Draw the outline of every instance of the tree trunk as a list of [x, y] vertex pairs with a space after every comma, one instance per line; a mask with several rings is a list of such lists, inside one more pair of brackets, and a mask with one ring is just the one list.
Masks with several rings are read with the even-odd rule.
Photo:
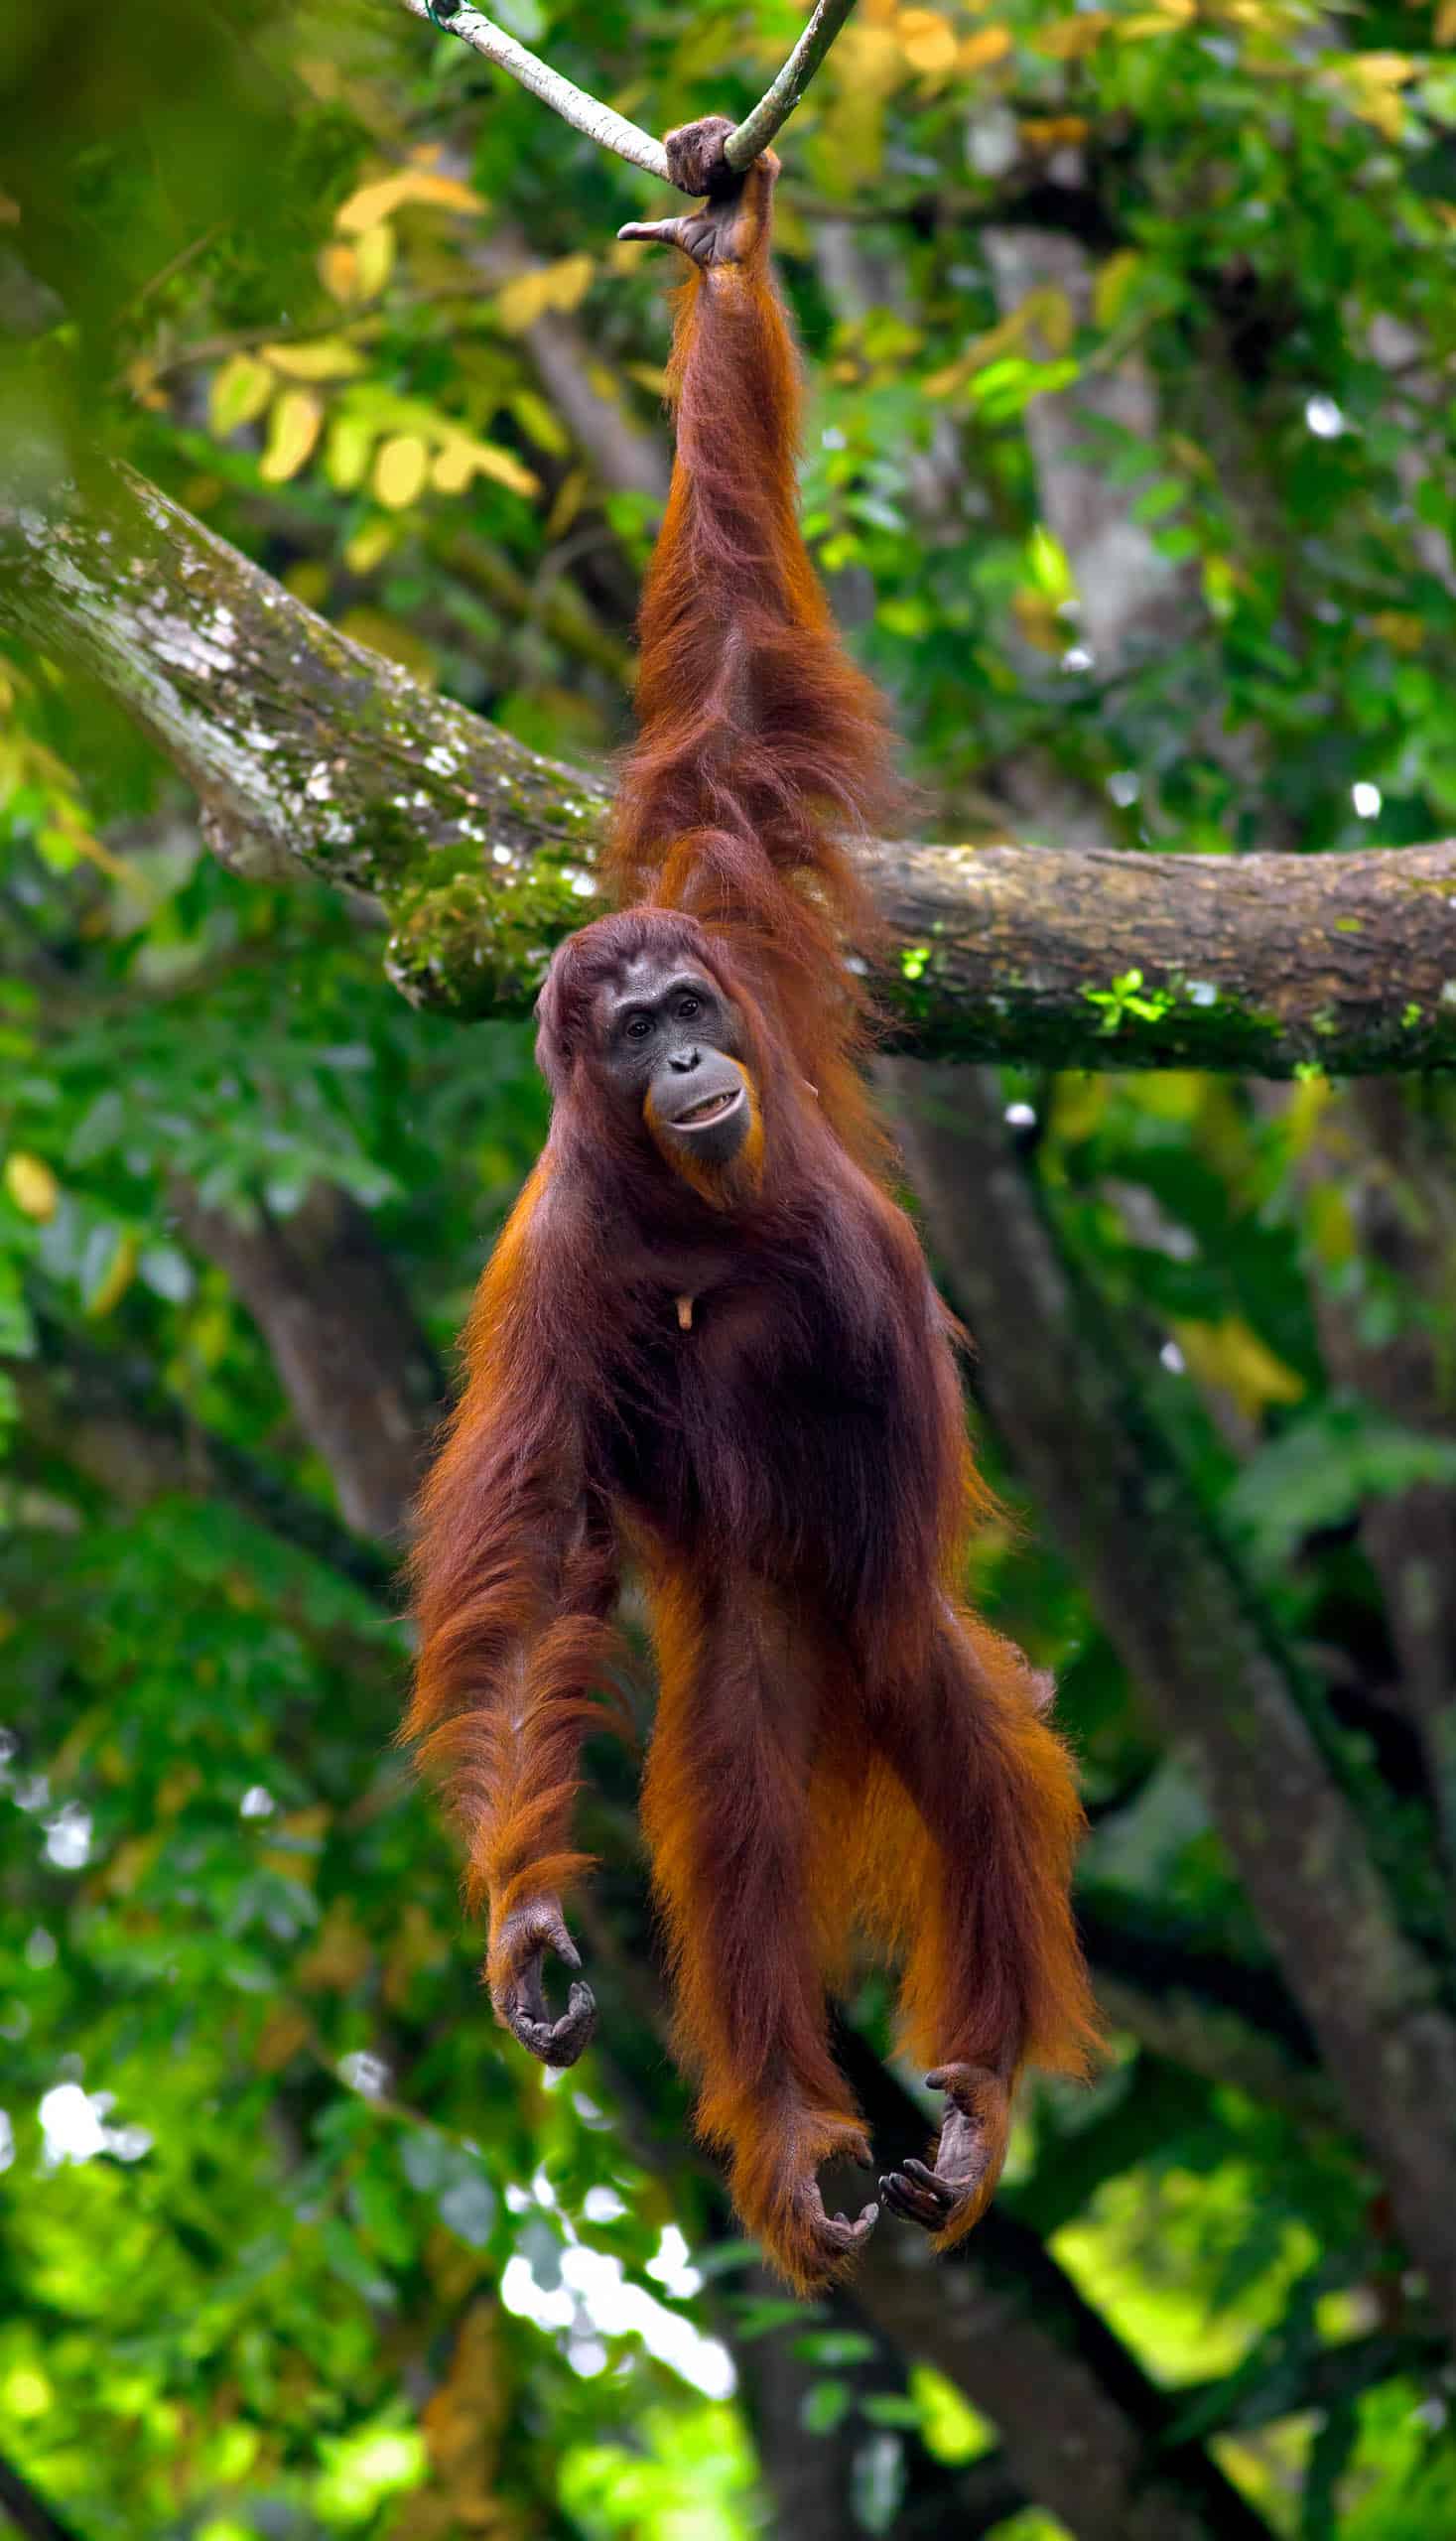
[[1104, 1307], [1059, 1254], [1014, 1150], [995, 1088], [975, 1072], [919, 1069], [887, 1061], [910, 1164], [924, 1195], [931, 1239], [980, 1348], [985, 1398], [1022, 1477], [1078, 1567], [1107, 1634], [1173, 1738], [1197, 1765], [1220, 1829], [1356, 2128], [1384, 2173], [1399, 2227], [1449, 2334], [1456, 2338], [1456, 2029], [1438, 2006], [1430, 1973], [1399, 1932], [1355, 1816], [1322, 1761], [1290, 1677], [1250, 1589], [1212, 1528], [1147, 1405], [1145, 1377], [1129, 1365]]
[[194, 1245], [222, 1269], [261, 1330], [301, 1428], [331, 1471], [347, 1524], [382, 1542], [402, 1542], [423, 1464], [429, 1422], [443, 1405], [444, 1380], [366, 1213], [349, 1193], [316, 1182], [290, 1217], [276, 1217], [260, 1204], [249, 1219], [203, 1204], [186, 1187], [174, 1193], [182, 1226]]

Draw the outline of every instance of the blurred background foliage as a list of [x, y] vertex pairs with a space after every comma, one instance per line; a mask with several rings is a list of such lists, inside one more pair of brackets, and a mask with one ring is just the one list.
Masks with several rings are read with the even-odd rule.
[[[409, 1654], [389, 1558], [473, 1276], [544, 1133], [526, 1029], [414, 1014], [381, 979], [378, 935], [334, 897], [236, 878], [204, 854], [191, 802], [103, 694], [15, 647], [0, 654], [0, 2514], [43, 2536], [645, 2536], [1216, 2533], [1425, 2541], [1456, 2530], [1451, 2357], [1350, 2115], [1379, 2077], [1322, 2068], [1286, 1948], [1278, 1968], [1220, 1827], [1001, 1422], [977, 1421], [1008, 1512], [976, 1548], [974, 1591], [1060, 1680], [1094, 1821], [1081, 1892], [1113, 2049], [1091, 2091], [1032, 2090], [977, 2287], [1019, 2383], [947, 2335], [950, 2270], [807, 2307], [780, 2302], [728, 2228], [662, 2047], [624, 1760], [603, 1754], [584, 1816], [605, 1869], [583, 1913], [604, 2042], [565, 2080], [502, 2051], [479, 1991], [449, 1844], [390, 1744]], [[864, 0], [785, 141], [782, 257], [813, 376], [804, 493], [810, 535], [856, 648], [891, 692], [928, 834], [1293, 854], [1437, 837], [1454, 824], [1456, 103], [1453, 8], [1230, 0], [912, 7]], [[390, 0], [173, 0], [110, 12], [17, 0], [0, 26], [0, 440], [120, 454], [340, 626], [553, 755], [596, 762], [625, 735], [635, 593], [666, 483], [662, 274], [613, 233], [655, 191]], [[1448, 1092], [1004, 1072], [993, 1110], [1077, 1278], [1118, 1326], [1144, 1411], [1267, 1619], [1399, 1930], [1447, 2019], [1455, 2013], [1456, 1485]], [[511, 0], [502, 22], [649, 128], [752, 102], [796, 33], [795, 9]], [[1085, 2518], [1036, 2451], [1036, 2343], [1052, 2319], [1122, 2433], [1048, 2386], [1046, 2439], [1088, 2448]], [[1133, 2523], [1095, 2492], [1099, 2445], [1125, 2443], [1131, 2498], [1161, 2461], [1198, 2456], [1194, 2520]], [[845, 2018], [865, 2057], [886, 2046], [883, 1988], [869, 1975]], [[970, 1170], [946, 1200], [974, 1230], [983, 1207]], [[915, 2076], [888, 2111], [909, 2144]]]

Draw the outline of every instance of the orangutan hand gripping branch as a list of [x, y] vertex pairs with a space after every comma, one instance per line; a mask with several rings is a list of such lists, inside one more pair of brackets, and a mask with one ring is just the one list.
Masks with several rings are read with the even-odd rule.
[[550, 1140], [484, 1274], [466, 1333], [467, 1387], [425, 1492], [416, 1570], [421, 1659], [407, 1730], [450, 1792], [468, 1839], [468, 1895], [490, 1914], [489, 1982], [498, 2017], [547, 2065], [571, 2065], [592, 2035], [596, 2007], [581, 1980], [555, 2017], [542, 1989], [546, 1953], [580, 1967], [561, 1900], [586, 1865], [569, 1832], [583, 1734], [602, 1722], [620, 1562], [629, 1557], [646, 1577], [661, 1684], [641, 1808], [672, 1964], [681, 2055], [701, 2084], [700, 2129], [727, 2154], [737, 2211], [793, 2286], [810, 2290], [848, 2263], [877, 2218], [827, 2213], [816, 2173], [843, 2152], [870, 2164], [864, 2129], [827, 2045], [826, 2000], [857, 1935], [901, 1967], [901, 2036], [949, 2101], [935, 2156], [881, 2179], [884, 2203], [949, 2245], [975, 2224], [1002, 2166], [1012, 2083], [1023, 2064], [1079, 2070], [1094, 2032], [1068, 1896], [1081, 1812], [1068, 1757], [1044, 1716], [1044, 1682], [959, 1600], [966, 1535], [985, 1499], [970, 1468], [950, 1318], [933, 1290], [913, 1229], [885, 1188], [885, 1161], [858, 1069], [865, 1015], [846, 949], [874, 931], [840, 837], [881, 819], [893, 798], [881, 707], [840, 648], [796, 523], [797, 361], [768, 261], [773, 159], [731, 175], [717, 117], [669, 138], [673, 176], [702, 208], [621, 234], [670, 241], [691, 260], [673, 353], [678, 463], [641, 615], [640, 736], [623, 772], [606, 874], [619, 906], [561, 947], [541, 997], [538, 1056], [555, 1098]]

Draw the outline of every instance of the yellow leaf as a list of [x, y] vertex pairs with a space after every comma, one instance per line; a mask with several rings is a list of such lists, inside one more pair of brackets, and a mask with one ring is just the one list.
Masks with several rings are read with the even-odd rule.
[[570, 256], [512, 277], [501, 289], [494, 304], [497, 320], [507, 334], [522, 334], [549, 310], [568, 314], [579, 306], [592, 282], [596, 260], [584, 250]]
[[1098, 327], [1105, 330], [1112, 328], [1121, 316], [1132, 284], [1145, 261], [1137, 249], [1125, 248], [1111, 256], [1097, 271], [1093, 293], [1093, 314]]
[[482, 199], [464, 184], [418, 167], [363, 186], [344, 201], [334, 215], [334, 229], [345, 235], [359, 235], [388, 217], [403, 204], [433, 205], [463, 212], [481, 212], [487, 207]]
[[1085, 117], [1071, 115], [1042, 118], [1023, 118], [1019, 125], [1020, 137], [1027, 148], [1044, 153], [1079, 144], [1087, 138], [1092, 127]]
[[[1291, 1089], [1282, 1122], [1292, 1156], [1302, 1156], [1309, 1150], [1333, 1098], [1334, 1089], [1328, 1077], [1313, 1076], [1297, 1082]], [[1353, 1247], [1354, 1225], [1348, 1203], [1335, 1184], [1322, 1182], [1314, 1186], [1309, 1196], [1311, 1223], [1323, 1194], [1333, 1190], [1340, 1204], [1342, 1259]]]
[[1068, 294], [1057, 286], [1045, 285], [1028, 294], [1018, 313], [1028, 330], [1035, 330], [1047, 351], [1054, 356], [1065, 355], [1073, 340], [1076, 330], [1076, 319]]
[[958, 67], [963, 73], [988, 67], [1005, 58], [1012, 51], [1012, 38], [1004, 28], [990, 26], [969, 37], [959, 49]]
[[569, 314], [580, 305], [591, 285], [596, 269], [596, 259], [584, 250], [558, 261], [552, 269], [554, 279], [553, 308]]
[[345, 303], [359, 296], [358, 265], [356, 253], [352, 246], [335, 242], [322, 249], [318, 260], [321, 279], [332, 298]]
[[[446, 490], [459, 490], [478, 473], [523, 496], [533, 496], [539, 489], [539, 479], [506, 450], [469, 436], [449, 432], [442, 436], [440, 459], [436, 463], [437, 471], [443, 463], [448, 463]], [[436, 483], [442, 481], [437, 472]]]
[[474, 467], [468, 446], [461, 441], [446, 445], [436, 456], [430, 470], [431, 483], [437, 491], [447, 495], [461, 494], [467, 487], [474, 473]]
[[1058, 656], [1066, 650], [1068, 629], [1051, 600], [1043, 593], [1023, 586], [1013, 593], [1011, 606], [1019, 630], [1023, 638], [1040, 652]]
[[374, 462], [372, 483], [375, 496], [388, 510], [401, 510], [416, 500], [426, 483], [429, 466], [429, 455], [425, 441], [416, 434], [397, 434], [390, 437], [381, 444]]
[[91, 1319], [100, 1319], [111, 1312], [129, 1287], [135, 1275], [139, 1257], [139, 1247], [132, 1235], [124, 1234], [118, 1238], [107, 1270], [85, 1302], [85, 1312]]
[[550, 268], [545, 267], [514, 276], [496, 296], [495, 313], [499, 324], [508, 334], [523, 334], [551, 307]]
[[580, 467], [570, 469], [559, 486], [543, 530], [543, 536], [548, 547], [563, 536], [577, 515], [589, 490], [589, 478], [586, 470]]
[[1311, 1241], [1320, 1263], [1332, 1268], [1352, 1262], [1361, 1250], [1360, 1238], [1350, 1202], [1344, 1190], [1331, 1181], [1311, 1190], [1307, 1207], [1307, 1216]]
[[312, 2034], [311, 2024], [300, 2008], [287, 2002], [275, 2001], [267, 2013], [254, 2049], [255, 2062], [264, 2073], [277, 2073], [287, 2066], [296, 2054], [310, 2042]]
[[1349, 66], [1352, 75], [1358, 75], [1374, 84], [1397, 87], [1409, 82], [1416, 72], [1417, 65], [1411, 58], [1392, 52], [1369, 52], [1353, 57]]
[[1032, 40], [1035, 50], [1054, 59], [1065, 60], [1081, 59], [1096, 49], [1113, 22], [1111, 12], [1094, 8], [1082, 14], [1062, 19], [1037, 32]]
[[959, 48], [954, 30], [945, 18], [930, 10], [916, 7], [901, 11], [896, 23], [904, 58], [918, 70], [932, 74], [946, 72], [956, 65]]
[[372, 573], [395, 544], [396, 530], [387, 518], [375, 517], [362, 525], [347, 542], [343, 551], [345, 563], [352, 574], [362, 578]]
[[1188, 1365], [1199, 1379], [1228, 1393], [1247, 1415], [1256, 1416], [1269, 1404], [1294, 1403], [1306, 1394], [1305, 1380], [1275, 1356], [1245, 1318], [1232, 1313], [1216, 1323], [1177, 1321], [1173, 1327]]
[[1341, 78], [1353, 110], [1362, 119], [1374, 124], [1386, 138], [1397, 139], [1402, 129], [1404, 110], [1397, 91], [1415, 75], [1417, 66], [1408, 58], [1395, 53], [1372, 53], [1350, 56], [1334, 67]]
[[155, 363], [147, 356], [138, 356], [128, 364], [125, 373], [127, 384], [136, 400], [150, 411], [165, 411], [167, 400], [158, 385], [158, 376]]
[[325, 457], [326, 471], [331, 483], [340, 491], [353, 491], [364, 481], [377, 434], [376, 426], [345, 409], [334, 416], [331, 423]]
[[17, 1208], [29, 1219], [41, 1223], [49, 1222], [54, 1216], [59, 1202], [60, 1187], [52, 1168], [42, 1159], [26, 1151], [16, 1150], [8, 1156], [4, 1170], [4, 1185]]
[[551, 407], [536, 391], [522, 386], [513, 392], [510, 399], [510, 411], [520, 426], [540, 448], [555, 456], [565, 457], [571, 449], [570, 438]]
[[299, 344], [269, 344], [262, 347], [264, 356], [275, 370], [290, 378], [310, 383], [355, 376], [366, 367], [362, 353], [341, 338], [326, 337]]
[[833, 74], [843, 92], [852, 99], [871, 102], [889, 96], [903, 79], [903, 56], [898, 42], [888, 28], [867, 21], [858, 24], [852, 21], [838, 41], [832, 61]]
[[254, 420], [267, 405], [276, 384], [266, 364], [252, 354], [238, 353], [223, 363], [212, 378], [209, 394], [209, 424], [214, 434], [223, 439], [238, 427]]
[[323, 559], [299, 559], [287, 568], [283, 577], [285, 587], [308, 606], [322, 611], [328, 599], [332, 579], [330, 565]]
[[1432, 38], [1434, 46], [1439, 49], [1456, 46], [1456, 0], [1439, 0], [1433, 21]]
[[540, 491], [540, 479], [508, 452], [493, 445], [477, 442], [472, 445], [477, 472], [527, 499]]
[[395, 261], [396, 237], [393, 227], [387, 222], [381, 222], [359, 234], [354, 248], [360, 297], [369, 299], [381, 292], [388, 280]]
[[1422, 649], [1426, 635], [1425, 623], [1414, 614], [1397, 610], [1383, 610], [1374, 613], [1370, 620], [1371, 629], [1382, 636], [1396, 652], [1412, 654]]
[[297, 474], [310, 457], [322, 426], [323, 408], [320, 399], [307, 389], [296, 387], [285, 390], [277, 399], [270, 412], [267, 442], [259, 472], [266, 483], [282, 483]]

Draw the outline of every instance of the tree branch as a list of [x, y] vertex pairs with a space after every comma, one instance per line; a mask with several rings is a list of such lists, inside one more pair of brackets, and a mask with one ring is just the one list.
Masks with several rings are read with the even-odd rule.
[[445, 1403], [445, 1383], [367, 1212], [344, 1189], [316, 1180], [291, 1216], [278, 1217], [260, 1202], [250, 1218], [203, 1203], [192, 1188], [178, 1184], [173, 1194], [184, 1231], [194, 1246], [221, 1269], [258, 1326], [303, 1432], [331, 1469], [347, 1526], [382, 1542], [402, 1542], [423, 1468], [428, 1427]]
[[[0, 625], [93, 677], [136, 719], [199, 793], [208, 845], [239, 871], [277, 875], [296, 869], [378, 899], [390, 918], [389, 974], [412, 1001], [466, 1017], [529, 1005], [556, 942], [590, 914], [606, 798], [603, 782], [541, 757], [329, 626], [253, 564], [129, 470], [109, 468], [53, 499], [40, 453], [27, 485], [12, 445], [9, 486], [0, 485]], [[1218, 857], [879, 843], [865, 857], [887, 927], [880, 990], [897, 1046], [929, 1053], [1102, 1068], [1199, 1066], [1285, 1075], [1312, 1061], [1335, 1073], [1393, 1072], [1456, 1064], [1456, 840], [1408, 849], [1336, 855]]]
[[402, 0], [402, 5], [420, 19], [454, 35], [505, 72], [569, 124], [601, 147], [669, 183], [666, 150], [652, 135], [573, 83], [473, 7], [453, 5], [453, 0], [438, 0], [438, 16], [426, 0]]
[[[411, 13], [455, 35], [522, 85], [575, 129], [663, 182], [672, 183], [662, 143], [564, 76], [476, 9], [448, 0], [402, 0]], [[727, 139], [724, 152], [733, 170], [742, 171], [768, 146], [799, 103], [850, 13], [855, 0], [818, 0], [808, 24], [762, 99]]]
[[78, 2541], [74, 2528], [63, 2522], [9, 2461], [0, 2458], [0, 2513], [28, 2541]]
[[851, 12], [855, 0], [820, 0], [788, 59], [758, 104], [728, 136], [723, 147], [729, 166], [742, 172], [769, 146], [802, 98]]
[[[1037, 2234], [998, 2202], [943, 2268], [930, 2273], [922, 2244], [881, 2222], [860, 2259], [853, 2287], [856, 2303], [903, 2352], [934, 2364], [994, 2421], [1015, 2481], [1085, 2541], [1265, 2541], [1268, 2528], [1198, 2443], [1172, 2440], [1175, 2410], [1081, 2293]], [[902, 2086], [856, 2032], [842, 2030], [836, 2051], [877, 2143], [914, 2142], [925, 2122]]]
[[192, 1418], [144, 1360], [102, 1352], [72, 1329], [44, 1311], [37, 1316], [41, 1348], [34, 1358], [0, 1360], [19, 1400], [24, 1438], [41, 1459], [66, 1466], [129, 1512], [167, 1494], [212, 1497], [230, 1503], [252, 1522], [333, 1569], [387, 1607], [391, 1596], [392, 1566], [376, 1545], [354, 1536], [320, 1504], [295, 1491], [266, 1465]]

